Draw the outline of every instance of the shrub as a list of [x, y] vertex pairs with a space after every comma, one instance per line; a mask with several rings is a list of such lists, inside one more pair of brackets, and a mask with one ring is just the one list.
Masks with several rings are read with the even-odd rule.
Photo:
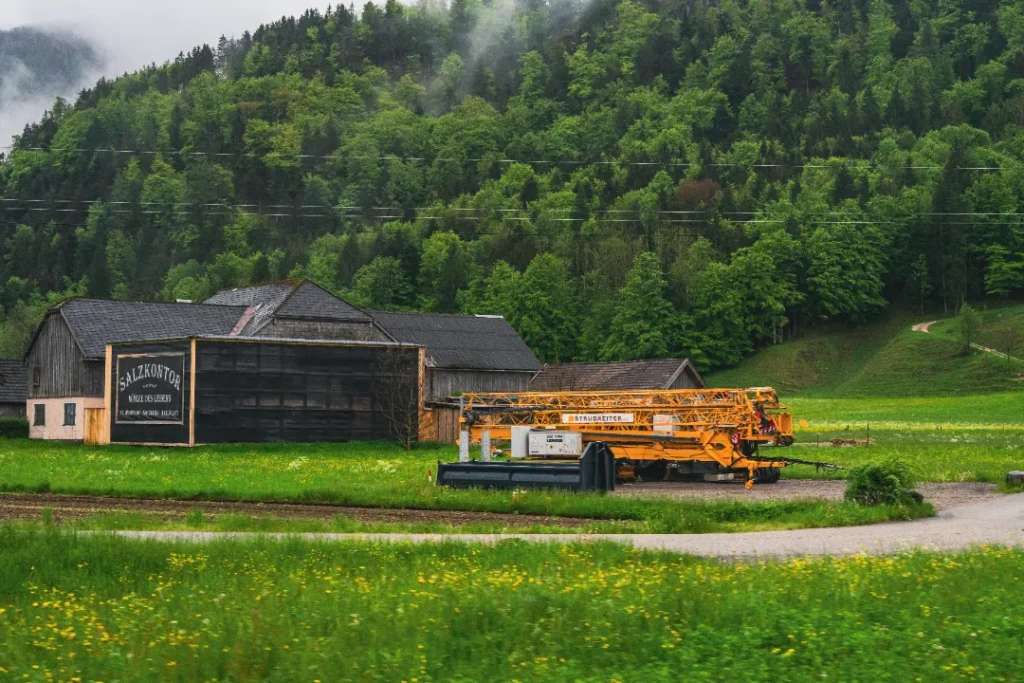
[[961, 308], [958, 319], [959, 323], [959, 334], [963, 353], [968, 354], [971, 352], [971, 345], [975, 342], [981, 323], [981, 319], [979, 313], [970, 305], [965, 303]]
[[921, 494], [913, 490], [915, 483], [910, 467], [901, 461], [893, 460], [883, 463], [869, 463], [850, 470], [845, 495], [845, 499], [865, 505], [882, 505], [886, 504], [909, 505], [922, 502]]
[[27, 420], [23, 418], [0, 418], [0, 438], [27, 438], [29, 433], [29, 426]]

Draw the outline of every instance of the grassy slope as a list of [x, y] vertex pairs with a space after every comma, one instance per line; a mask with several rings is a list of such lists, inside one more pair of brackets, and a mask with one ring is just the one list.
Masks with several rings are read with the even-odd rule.
[[[1008, 362], [980, 352], [962, 354], [955, 333], [955, 320], [940, 321], [930, 334], [910, 331], [913, 323], [927, 320], [928, 316], [900, 314], [858, 329], [818, 331], [804, 338], [764, 349], [734, 368], [708, 375], [708, 382], [717, 386], [774, 386], [784, 394], [855, 397], [966, 395], [1024, 389], [1019, 377], [1024, 370], [1024, 365]], [[1007, 329], [1024, 329], [1024, 306], [1013, 306], [983, 312], [983, 324], [978, 339], [980, 343], [1003, 347]]]
[[[1010, 305], [979, 311], [982, 325], [975, 340], [978, 343], [1003, 352], [1018, 358], [1024, 357], [1024, 305]], [[950, 340], [957, 340], [959, 330], [956, 319], [946, 319], [938, 322], [930, 328], [931, 333], [939, 337]]]
[[[847, 467], [894, 458], [906, 461], [923, 481], [1003, 481], [1008, 470], [1024, 468], [1024, 383], [1014, 378], [1023, 368], [979, 351], [964, 357], [957, 339], [955, 318], [938, 322], [929, 334], [911, 331], [911, 325], [929, 317], [903, 315], [858, 329], [824, 331], [761, 351], [736, 368], [711, 375], [709, 381], [717, 385], [775, 385], [799, 423], [796, 446], [788, 452], [795, 457], [831, 462]], [[1024, 327], [1024, 305], [983, 311], [980, 344], [1007, 337], [1006, 331]], [[870, 435], [873, 444], [866, 448], [813, 448], [834, 438], [864, 439]], [[788, 478], [835, 476], [805, 467], [791, 467], [783, 473]]]
[[0, 529], [0, 676], [12, 680], [262, 680], [629, 681], [732, 680], [755, 681], [1015, 679], [1024, 666], [1017, 592], [1024, 575], [1024, 553], [991, 548], [954, 556], [917, 554], [894, 557], [736, 564], [633, 551], [612, 545], [532, 546], [511, 542], [492, 547], [346, 544], [333, 546], [284, 543], [187, 545], [133, 542], [107, 537], [75, 538], [61, 534], [27, 534]]

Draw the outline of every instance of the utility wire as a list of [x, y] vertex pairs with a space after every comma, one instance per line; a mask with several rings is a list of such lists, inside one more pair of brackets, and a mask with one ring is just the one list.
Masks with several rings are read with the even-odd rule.
[[[222, 209], [227, 212], [238, 210], [259, 212], [281, 210], [289, 211], [286, 215], [295, 215], [296, 211], [314, 210], [329, 211], [354, 217], [364, 217], [369, 212], [399, 212], [403, 218], [405, 212], [422, 213], [427, 212], [467, 214], [526, 214], [527, 218], [535, 217], [535, 212], [527, 208], [444, 207], [432, 206], [423, 207], [332, 205], [322, 204], [271, 204], [257, 203], [135, 201], [92, 199], [46, 199], [19, 197], [0, 197], [0, 209], [10, 211], [77, 213], [86, 211], [94, 205], [151, 207]], [[595, 214], [626, 216], [652, 213], [657, 216], [676, 217], [701, 217], [692, 219], [700, 223], [715, 217], [752, 217], [745, 222], [784, 221], [791, 218], [770, 218], [757, 211], [698, 209], [680, 210], [661, 209], [650, 212], [640, 209], [600, 209]], [[1024, 217], [1024, 212], [994, 212], [976, 211], [944, 212], [932, 211], [907, 214], [902, 218], [941, 217], [986, 217], [1001, 218]], [[834, 210], [819, 212], [818, 216], [847, 217], [850, 212]], [[565, 214], [575, 210], [571, 208], [544, 209], [545, 213]], [[587, 218], [561, 218], [541, 217], [552, 221], [587, 220]], [[868, 223], [896, 223], [901, 221], [861, 220]], [[129, 210], [114, 208], [115, 213], [137, 213]], [[428, 216], [432, 218], [456, 218], [459, 216]], [[504, 219], [517, 220], [516, 216], [504, 215]], [[792, 220], [804, 220], [805, 216], [794, 216]], [[164, 213], [147, 209], [142, 213]], [[77, 209], [70, 205], [81, 205]]]
[[[327, 219], [350, 218], [377, 221], [400, 220], [408, 218], [402, 214], [339, 215], [277, 212], [261, 212], [245, 210], [241, 213], [250, 213], [269, 218], [310, 219]], [[904, 221], [897, 221], [877, 219], [847, 220], [829, 220], [811, 217], [800, 219], [802, 223], [812, 225], [902, 225]], [[587, 218], [547, 218], [549, 222], [578, 223], [590, 220], [600, 223], [623, 223], [636, 224], [644, 219], [639, 216], [632, 218], [611, 218], [599, 216], [592, 216]], [[990, 220], [958, 221], [944, 221], [940, 223], [945, 226], [970, 226], [977, 227], [1000, 226], [1024, 226], [1023, 221], [994, 221]], [[456, 215], [417, 215], [417, 220], [447, 220], [477, 222], [486, 221], [487, 216]], [[710, 219], [669, 219], [659, 218], [656, 222], [660, 225], [708, 225]], [[789, 219], [754, 218], [750, 219], [729, 219], [734, 224], [785, 224]], [[36, 215], [47, 214], [67, 215], [81, 212], [81, 210], [63, 209], [30, 208], [22, 211]], [[150, 210], [134, 211], [125, 209], [111, 210], [112, 215], [163, 215], [164, 211]], [[233, 217], [236, 213], [226, 211], [204, 212], [207, 217]], [[502, 217], [503, 221], [532, 222], [536, 220], [529, 217]], [[60, 223], [69, 227], [80, 226], [82, 221]], [[3, 220], [6, 225], [21, 225], [25, 223], [12, 220]]]
[[[421, 162], [468, 162], [476, 163], [487, 162], [505, 165], [512, 164], [566, 166], [601, 165], [636, 167], [688, 168], [695, 167], [769, 169], [834, 169], [842, 167], [862, 167], [892, 170], [942, 170], [946, 166], [929, 164], [909, 165], [890, 165], [862, 159], [848, 159], [832, 162], [782, 163], [686, 162], [652, 161], [545, 159], [520, 159], [485, 157], [430, 157], [387, 155], [353, 155], [333, 153], [323, 155], [307, 154], [287, 155], [298, 160], [324, 160], [339, 161], [347, 159], [384, 161]], [[5, 144], [0, 150], [68, 154], [110, 154], [116, 156], [157, 156], [233, 158], [259, 159], [265, 155], [248, 152], [206, 152], [185, 150], [144, 150], [109, 148], [49, 147], [20, 147]], [[983, 165], [979, 166], [958, 166], [953, 168], [960, 171], [987, 172], [1009, 170], [1002, 166]]]

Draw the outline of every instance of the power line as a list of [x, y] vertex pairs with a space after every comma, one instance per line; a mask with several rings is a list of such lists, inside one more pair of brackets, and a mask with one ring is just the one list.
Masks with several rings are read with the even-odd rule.
[[[57, 216], [74, 220], [72, 216], [86, 213], [95, 206], [104, 205], [110, 214], [121, 216], [156, 216], [165, 214], [168, 210], [199, 209], [204, 217], [233, 217], [240, 213], [260, 215], [267, 218], [301, 220], [351, 220], [362, 221], [427, 220], [474, 222], [484, 221], [542, 223], [581, 223], [585, 222], [637, 224], [653, 218], [658, 225], [709, 225], [720, 218], [736, 224], [782, 224], [795, 221], [810, 225], [902, 225], [909, 221], [927, 219], [948, 226], [1021, 226], [1024, 212], [918, 212], [891, 219], [866, 217], [836, 210], [820, 212], [816, 215], [775, 218], [763, 211], [696, 209], [664, 209], [649, 211], [638, 209], [602, 209], [584, 217], [565, 216], [572, 208], [547, 209], [544, 216], [527, 208], [511, 207], [498, 208], [425, 206], [421, 207], [336, 205], [318, 204], [279, 204], [216, 202], [185, 202], [13, 197], [0, 197], [0, 217], [15, 215], [39, 217], [31, 223], [50, 222], [44, 216]], [[78, 221], [58, 223], [63, 227], [73, 227], [82, 224]], [[15, 220], [3, 220], [6, 225], [21, 225]]]
[[[276, 212], [263, 212], [244, 210], [243, 213], [254, 213], [266, 218], [300, 220], [355, 218], [364, 221], [380, 222], [408, 218], [403, 214], [346, 215], [311, 214]], [[823, 218], [808, 217], [800, 220], [804, 225], [902, 225], [904, 221], [874, 219], [852, 220], [834, 220]], [[980, 227], [1009, 226], [1024, 227], [1024, 221], [961, 220], [957, 221], [941, 220], [941, 227], [965, 226]], [[593, 216], [586, 218], [547, 218], [548, 222], [579, 223], [591, 220], [598, 223], [621, 223], [636, 224], [644, 219], [639, 216], [632, 218], [613, 218]], [[487, 220], [488, 216], [456, 215], [417, 215], [418, 220], [450, 220], [466, 222], [479, 222]], [[657, 225], [708, 225], [711, 220], [694, 218], [684, 219], [670, 219], [658, 218]], [[748, 219], [728, 219], [735, 225], [755, 224], [785, 224], [789, 219], [752, 218]], [[124, 209], [117, 209], [110, 212], [116, 215], [161, 215], [163, 211], [147, 210], [137, 212]], [[82, 225], [82, 221], [66, 221], [56, 222], [52, 219], [44, 222], [61, 227], [78, 227]], [[205, 214], [207, 216], [228, 218], [237, 215], [233, 212], [219, 211]], [[20, 226], [26, 223], [4, 218], [0, 214], [0, 224], [8, 226]], [[535, 219], [528, 217], [505, 217], [500, 220], [509, 221], [530, 222]], [[71, 214], [81, 210], [58, 210], [52, 212], [69, 219]], [[40, 215], [49, 211], [48, 209], [30, 209], [34, 214]], [[918, 218], [926, 214], [906, 216], [905, 219]], [[1024, 214], [1013, 215], [1024, 219]], [[37, 221], [33, 227], [40, 227]]]
[[[508, 207], [500, 208], [427, 206], [423, 207], [338, 205], [318, 204], [283, 204], [208, 202], [133, 201], [96, 199], [72, 199], [13, 197], [0, 197], [0, 209], [48, 212], [83, 212], [93, 205], [190, 208], [195, 207], [228, 210], [292, 210], [322, 210], [361, 216], [370, 211], [385, 212], [443, 212], [489, 214], [527, 214], [532, 216], [536, 213], [528, 208]], [[679, 209], [659, 209], [652, 212], [642, 209], [600, 209], [595, 214], [622, 215], [637, 215], [649, 213], [660, 216], [703, 216], [702, 220], [721, 216], [754, 217], [747, 222], [769, 220], [773, 221], [802, 220], [804, 216], [774, 219], [763, 216], [761, 212], [748, 210]], [[903, 218], [939, 217], [1024, 217], [1024, 212], [1010, 211], [961, 211], [957, 212], [932, 211], [907, 214]], [[23, 204], [32, 205], [82, 205], [81, 208], [58, 208], [50, 206], [42, 208], [18, 206]], [[823, 216], [848, 217], [850, 212], [834, 210], [818, 213]], [[544, 209], [548, 213], [568, 213], [576, 210], [571, 208]], [[550, 218], [548, 220], [586, 220], [586, 218], [576, 219]], [[875, 224], [880, 220], [864, 220]], [[897, 223], [889, 220], [880, 222]]]
[[[687, 168], [696, 167], [766, 169], [831, 169], [860, 167], [893, 170], [942, 170], [946, 166], [929, 164], [901, 165], [891, 165], [864, 159], [846, 159], [832, 162], [776, 163], [694, 162], [552, 159], [522, 159], [483, 157], [430, 157], [391, 155], [352, 155], [336, 153], [329, 154], [296, 154], [289, 157], [300, 160], [340, 161], [348, 159], [404, 162], [480, 163], [568, 166], [601, 165], [635, 167]], [[52, 147], [21, 147], [5, 144], [0, 150], [67, 154], [110, 154], [116, 156], [169, 156], [191, 158], [241, 158], [258, 159], [266, 155], [249, 152], [208, 152], [183, 149], [177, 150], [146, 150], [106, 148]], [[983, 165], [979, 166], [955, 166], [955, 171], [994, 172], [1008, 169], [1002, 166]]]

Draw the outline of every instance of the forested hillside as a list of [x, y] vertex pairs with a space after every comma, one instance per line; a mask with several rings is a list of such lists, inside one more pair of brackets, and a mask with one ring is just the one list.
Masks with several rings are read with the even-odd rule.
[[504, 313], [545, 361], [691, 354], [707, 368], [731, 365], [755, 348], [829, 320], [857, 324], [890, 305], [950, 311], [967, 299], [1011, 296], [1024, 290], [1024, 162], [1024, 9], [1019, 3], [891, 0], [635, 1], [454, 0], [448, 8], [429, 1], [412, 8], [391, 0], [387, 4], [307, 13], [95, 87], [27, 129], [0, 168], [2, 302], [8, 320], [3, 351], [14, 351], [45, 300], [76, 293], [127, 298], [199, 299], [218, 288], [304, 274], [370, 307]]

